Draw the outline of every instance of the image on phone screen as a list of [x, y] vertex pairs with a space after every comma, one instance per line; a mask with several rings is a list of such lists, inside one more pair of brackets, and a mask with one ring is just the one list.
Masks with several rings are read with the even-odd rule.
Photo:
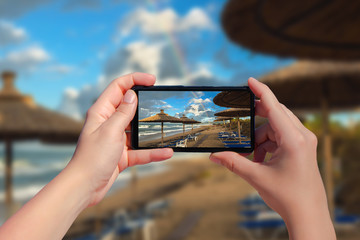
[[137, 140], [136, 144], [138, 148], [148, 148], [169, 147], [183, 151], [190, 150], [211, 151], [231, 149], [238, 150], [248, 150], [252, 149], [252, 109], [252, 100], [250, 91], [242, 89], [234, 90], [185, 90], [167, 89], [169, 90], [145, 91], [137, 91], [138, 98], [137, 125]]

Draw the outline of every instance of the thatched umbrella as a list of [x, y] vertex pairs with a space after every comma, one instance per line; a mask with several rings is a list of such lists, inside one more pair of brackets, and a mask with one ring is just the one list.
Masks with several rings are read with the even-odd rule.
[[192, 133], [193, 131], [193, 125], [196, 124], [200, 124], [201, 122], [196, 120], [192, 118], [190, 120], [194, 121], [190, 124], [192, 124]]
[[21, 94], [14, 86], [14, 82], [15, 74], [12, 72], [5, 72], [2, 74], [3, 82], [3, 87], [0, 93], [0, 140], [5, 142], [5, 160], [6, 164], [5, 171], [5, 175], [6, 203], [11, 205], [13, 200], [12, 195], [12, 162], [13, 158], [12, 151], [12, 143], [17, 140], [38, 139], [48, 142], [76, 142], [81, 131], [83, 124], [61, 114], [48, 110], [36, 104], [33, 100], [31, 96]]
[[241, 126], [239, 118], [242, 117], [250, 117], [250, 108], [230, 108], [214, 114], [215, 116], [232, 117], [237, 117], [238, 127], [239, 141], [241, 145]]
[[153, 116], [140, 120], [138, 121], [141, 122], [160, 122], [161, 124], [161, 143], [163, 146], [163, 123], [166, 122], [178, 123], [182, 123], [182, 120], [178, 118], [167, 115], [169, 114], [164, 113], [164, 111], [162, 108], [159, 113]]
[[222, 14], [222, 25], [226, 33], [231, 40], [247, 48], [260, 52], [274, 54], [281, 56], [289, 57], [320, 59], [345, 60], [351, 60], [360, 59], [360, 33], [358, 30], [360, 23], [360, 1], [348, 1], [334, 0], [330, 1], [316, 0], [274, 0], [270, 1], [262, 0], [229, 0]]
[[216, 105], [224, 107], [241, 108], [249, 108], [251, 103], [250, 102], [250, 92], [244, 91], [223, 91], [219, 93], [213, 98], [213, 101]]
[[230, 120], [230, 128], [228, 129], [231, 129], [231, 120], [234, 118], [232, 117], [217, 117], [214, 121], [214, 122], [218, 122], [223, 121], [225, 128], [226, 130], [226, 126], [225, 122], [226, 120]]
[[193, 119], [191, 119], [185, 116], [185, 114], [183, 114], [182, 117], [179, 118], [182, 120], [183, 126], [183, 137], [185, 133], [185, 124], [190, 124], [194, 125], [192, 124], [197, 123], [199, 122]]
[[317, 110], [321, 110], [323, 125], [323, 139], [324, 175], [324, 179], [329, 203], [329, 207], [332, 214], [334, 209], [333, 197], [333, 188], [331, 142], [329, 127], [329, 111], [333, 110], [354, 108], [360, 106], [360, 95], [358, 91], [360, 88], [360, 62], [347, 63], [335, 62], [321, 62], [299, 61], [289, 66], [271, 73], [259, 79], [268, 85], [275, 94], [279, 100], [291, 109]]

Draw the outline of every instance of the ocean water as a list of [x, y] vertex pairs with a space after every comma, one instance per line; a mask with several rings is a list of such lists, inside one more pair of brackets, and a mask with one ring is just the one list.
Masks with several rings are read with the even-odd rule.
[[[46, 145], [36, 141], [29, 141], [27, 142], [18, 142], [13, 145], [13, 196], [14, 200], [17, 204], [21, 205], [30, 199], [57, 175], [67, 164], [70, 160], [77, 145]], [[0, 225], [4, 220], [4, 216], [2, 216], [1, 212], [4, 212], [5, 189], [4, 191], [5, 179], [4, 144], [0, 143], [0, 221]], [[147, 165], [137, 166], [137, 176], [141, 177], [166, 171], [168, 167], [164, 164], [151, 163]], [[108, 194], [111, 194], [112, 192], [125, 186], [131, 178], [131, 173], [130, 169], [127, 169], [121, 173], [112, 187]]]
[[[161, 123], [139, 123], [139, 141], [147, 141], [161, 138]], [[183, 124], [181, 123], [164, 123], [163, 128], [164, 133], [164, 137], [166, 137], [178, 134], [183, 132]], [[185, 124], [185, 131], [188, 131], [192, 129], [192, 125], [190, 124]], [[193, 127], [195, 129], [200, 127], [204, 125], [202, 124], [194, 124]]]

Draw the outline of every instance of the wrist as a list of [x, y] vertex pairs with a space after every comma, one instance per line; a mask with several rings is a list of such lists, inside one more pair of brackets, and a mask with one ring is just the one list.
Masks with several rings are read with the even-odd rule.
[[295, 206], [288, 212], [287, 216], [283, 217], [287, 227], [289, 234], [291, 240], [303, 239], [330, 240], [336, 239], [336, 237], [334, 229], [329, 212], [327, 203], [321, 202], [320, 203], [304, 204], [300, 206]]
[[62, 179], [58, 181], [66, 188], [67, 188], [67, 192], [73, 200], [73, 207], [77, 210], [78, 214], [86, 208], [90, 204], [91, 198], [91, 193], [89, 185], [89, 178], [84, 170], [75, 165], [70, 162], [57, 177]]

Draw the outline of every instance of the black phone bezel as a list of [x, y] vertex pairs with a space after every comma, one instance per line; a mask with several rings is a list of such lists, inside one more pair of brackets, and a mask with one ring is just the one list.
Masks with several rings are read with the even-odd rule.
[[[255, 140], [255, 99], [254, 95], [248, 86], [236, 86], [232, 87], [228, 86], [215, 86], [217, 87], [209, 86], [135, 86], [131, 89], [134, 90], [137, 95], [139, 91], [230, 91], [228, 90], [237, 91], [243, 91], [245, 90], [250, 92], [250, 120], [251, 130], [250, 128], [251, 136], [251, 148], [204, 148], [200, 147], [194, 148], [181, 148], [171, 147], [176, 152], [212, 152], [231, 151], [241, 153], [249, 153], [253, 152], [254, 148]], [[154, 149], [150, 147], [138, 147], [138, 112], [139, 110], [137, 106], [135, 115], [131, 123], [131, 145], [132, 149]]]

